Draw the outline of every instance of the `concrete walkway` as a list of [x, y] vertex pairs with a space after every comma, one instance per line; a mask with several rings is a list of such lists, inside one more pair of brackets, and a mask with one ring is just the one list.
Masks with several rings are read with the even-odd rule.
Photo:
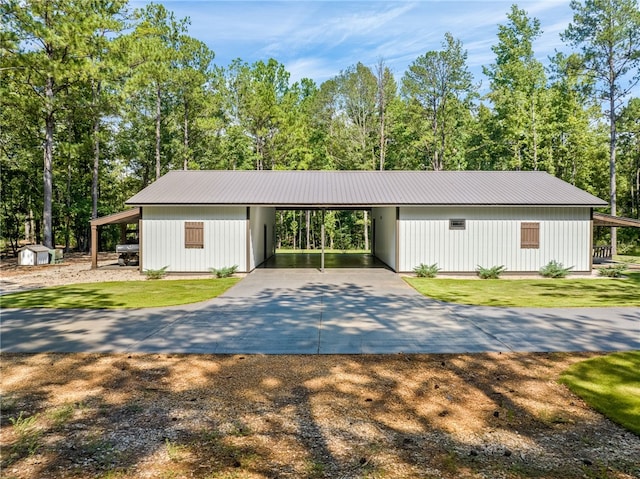
[[312, 269], [258, 269], [222, 296], [204, 303], [170, 308], [120, 311], [100, 310], [2, 310], [0, 346], [3, 352], [114, 352], [316, 354], [407, 353], [452, 353], [498, 351], [602, 351], [640, 349], [640, 308], [533, 309], [477, 307], [446, 304], [423, 297], [393, 273], [384, 269], [335, 269], [322, 273]]

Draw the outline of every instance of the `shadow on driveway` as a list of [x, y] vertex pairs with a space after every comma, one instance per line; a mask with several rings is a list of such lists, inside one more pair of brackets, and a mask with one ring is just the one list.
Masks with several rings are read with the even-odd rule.
[[0, 343], [3, 352], [117, 352], [312, 354], [411, 353], [451, 353], [501, 351], [602, 351], [640, 349], [640, 308], [533, 309], [477, 307], [441, 303], [422, 296], [405, 283], [399, 276], [385, 269], [355, 270], [329, 270], [324, 274], [314, 270], [275, 270], [261, 269], [255, 271], [220, 297], [204, 303], [169, 308], [136, 310], [3, 310], [1, 314], [2, 332]]

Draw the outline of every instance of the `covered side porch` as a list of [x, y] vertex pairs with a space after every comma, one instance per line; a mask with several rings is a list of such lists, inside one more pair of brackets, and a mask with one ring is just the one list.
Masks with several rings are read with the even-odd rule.
[[[593, 227], [627, 227], [640, 228], [640, 220], [631, 218], [614, 216], [602, 213], [593, 212]], [[601, 245], [597, 246], [593, 245], [593, 256], [594, 262], [600, 262], [610, 260], [612, 259], [612, 249], [611, 245]]]

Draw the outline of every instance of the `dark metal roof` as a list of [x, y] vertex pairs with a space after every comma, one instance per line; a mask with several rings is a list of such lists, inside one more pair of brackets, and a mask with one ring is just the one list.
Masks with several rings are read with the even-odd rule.
[[357, 207], [401, 205], [498, 205], [605, 206], [606, 202], [545, 172], [429, 171], [242, 171], [200, 170], [180, 171], [176, 170], [168, 173], [128, 200], [127, 204], [136, 206], [153, 205], [265, 205], [285, 207]]

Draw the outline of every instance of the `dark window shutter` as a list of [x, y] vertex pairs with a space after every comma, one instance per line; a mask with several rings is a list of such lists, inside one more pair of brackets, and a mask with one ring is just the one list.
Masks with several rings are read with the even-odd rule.
[[521, 225], [521, 248], [534, 249], [538, 249], [540, 246], [539, 234], [540, 232], [540, 224], [536, 222], [522, 222]]
[[204, 222], [185, 222], [185, 248], [204, 248]]

